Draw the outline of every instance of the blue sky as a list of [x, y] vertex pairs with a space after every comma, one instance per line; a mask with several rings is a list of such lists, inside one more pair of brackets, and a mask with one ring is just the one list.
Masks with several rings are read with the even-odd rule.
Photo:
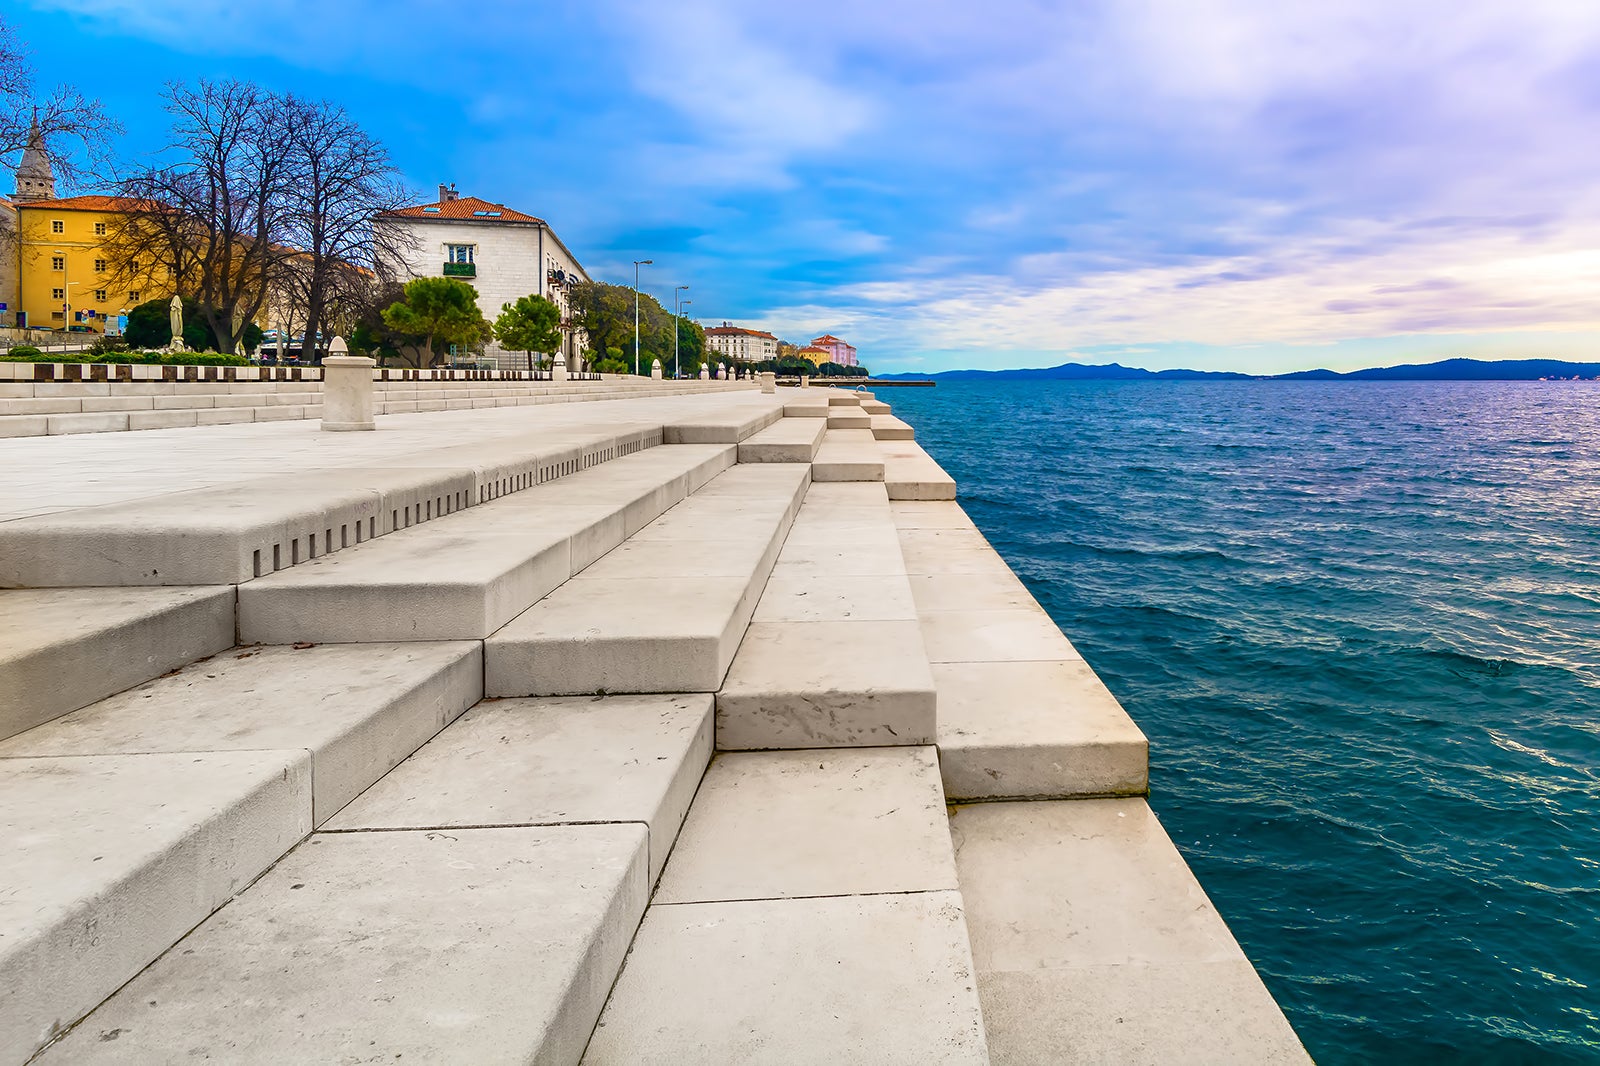
[[629, 283], [634, 258], [654, 258], [645, 286], [670, 303], [672, 285], [689, 283], [695, 317], [761, 327], [798, 341], [828, 330], [852, 340], [875, 371], [1049, 365], [1068, 360], [1253, 371], [1364, 366], [1453, 356], [1600, 358], [1600, 6], [1592, 0], [1344, 0], [1317, 4], [1259, 0], [957, 3], [946, 0], [743, 5], [716, 0], [502, 3], [198, 0], [24, 0], [7, 8], [44, 81], [69, 80], [103, 99], [128, 127], [120, 151], [132, 158], [164, 143], [158, 92], [165, 79], [234, 76], [342, 103], [386, 144], [419, 191], [441, 183], [546, 217], [594, 276]]

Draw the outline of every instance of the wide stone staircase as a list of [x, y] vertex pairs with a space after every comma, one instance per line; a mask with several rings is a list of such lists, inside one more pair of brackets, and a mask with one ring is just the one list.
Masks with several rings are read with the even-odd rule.
[[[0, 523], [0, 993], [0, 1062], [963, 1063], [1140, 1060], [1076, 1003], [1135, 1016], [1147, 1045], [1200, 1048], [1193, 1060], [1295, 1061], [1299, 1046], [1250, 967], [1144, 807], [1145, 739], [954, 503], [954, 484], [871, 395], [817, 389], [676, 422], [517, 442], [484, 455], [461, 443], [417, 461], [280, 483], [274, 479]], [[1131, 947], [1073, 959], [1065, 946], [1104, 915]], [[1154, 1015], [1125, 1006], [1151, 974], [1177, 1006]], [[1133, 859], [1102, 842], [1131, 816], [1144, 834]], [[1228, 989], [1194, 1011], [1196, 972]], [[1179, 1022], [1219, 1021], [1224, 1035], [1178, 1036]], [[1019, 996], [1054, 1014], [1042, 1030]]]

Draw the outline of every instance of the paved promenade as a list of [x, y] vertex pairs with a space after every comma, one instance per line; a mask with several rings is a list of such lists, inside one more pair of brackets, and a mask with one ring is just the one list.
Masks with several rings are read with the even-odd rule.
[[859, 390], [745, 390], [380, 415], [376, 433], [322, 433], [316, 419], [0, 439], [0, 745], [0, 1062], [772, 1063], [791, 1064], [1307, 1062], [1301, 1045], [1142, 797], [1149, 786], [1146, 738], [959, 507], [956, 487], [884, 403]]

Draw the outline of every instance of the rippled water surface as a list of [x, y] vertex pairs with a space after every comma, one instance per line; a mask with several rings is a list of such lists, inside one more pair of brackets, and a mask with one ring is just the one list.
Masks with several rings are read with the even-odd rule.
[[1398, 383], [989, 383], [880, 391], [960, 484], [963, 504], [1151, 738], [1153, 806], [1319, 1062], [1600, 1062], [1600, 384]]

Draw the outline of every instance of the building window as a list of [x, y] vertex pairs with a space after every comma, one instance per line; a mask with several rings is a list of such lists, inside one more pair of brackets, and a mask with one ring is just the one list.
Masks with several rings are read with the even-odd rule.
[[52, 319], [64, 319], [65, 317], [64, 311], [54, 311], [50, 314]]
[[106, 234], [106, 223], [102, 222], [96, 222], [94, 225], [94, 234], [98, 236], [102, 236]]
[[60, 301], [64, 301], [66, 292], [65, 288], [52, 288], [52, 299]]
[[96, 259], [94, 268], [97, 273], [104, 273], [107, 269], [107, 260], [103, 259]]
[[130, 291], [129, 296], [130, 302], [138, 302], [140, 299], [140, 291]]
[[51, 225], [51, 232], [54, 234], [64, 234], [64, 221], [60, 220], [52, 220]]
[[468, 244], [452, 244], [447, 246], [447, 262], [469, 264], [474, 262], [474, 245]]
[[56, 256], [51, 258], [51, 269], [54, 271], [63, 271], [65, 268], [65, 262], [64, 257]]
[[94, 298], [96, 302], [103, 303], [107, 301], [107, 290], [94, 290]]

